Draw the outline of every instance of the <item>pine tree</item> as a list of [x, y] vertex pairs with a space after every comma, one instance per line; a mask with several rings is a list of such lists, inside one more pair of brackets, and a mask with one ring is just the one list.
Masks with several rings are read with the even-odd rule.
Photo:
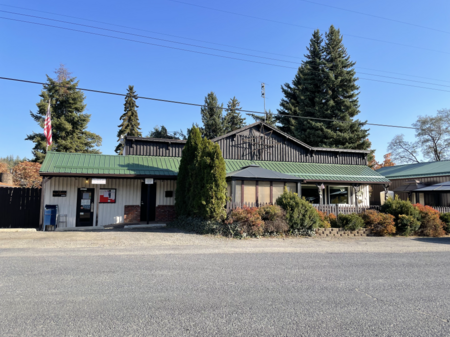
[[[100, 146], [102, 140], [99, 135], [87, 131], [87, 127], [91, 117], [90, 114], [83, 113], [86, 107], [84, 103], [85, 96], [77, 87], [79, 83], [75, 78], [71, 78], [69, 72], [62, 64], [59, 69], [54, 72], [58, 75], [56, 81], [47, 75], [47, 81], [40, 95], [41, 99], [37, 105], [38, 109], [37, 113], [30, 112], [31, 116], [39, 125], [43, 129], [49, 101], [50, 99], [51, 105], [52, 136], [53, 144], [48, 150], [59, 152], [84, 153], [101, 153], [95, 147]], [[35, 143], [32, 152], [34, 156], [33, 161], [41, 163], [44, 161], [46, 154], [46, 139], [42, 131], [41, 133], [33, 133], [27, 136], [25, 140], [29, 140]]]
[[120, 155], [124, 154], [123, 153], [123, 144], [121, 140], [124, 136], [141, 137], [140, 126], [137, 109], [136, 100], [139, 98], [134, 90], [134, 86], [129, 85], [127, 90], [127, 94], [125, 98], [124, 108], [124, 112], [119, 119], [123, 121], [119, 126], [119, 130], [117, 135], [119, 143], [116, 147], [115, 152]]
[[201, 154], [202, 139], [200, 131], [198, 127], [192, 126], [189, 133], [187, 141], [182, 153], [177, 180], [177, 185], [175, 199], [175, 203], [176, 211], [178, 216], [189, 216], [193, 213], [191, 196], [196, 187], [195, 184], [195, 178], [192, 173], [196, 171], [196, 167], [195, 166]]
[[201, 107], [201, 112], [203, 125], [202, 132], [202, 136], [208, 139], [212, 139], [224, 134], [223, 122], [222, 118], [223, 104], [219, 105], [218, 100], [214, 92], [210, 92], [205, 98], [205, 106]]
[[280, 125], [279, 128], [283, 131], [305, 142], [310, 145], [315, 146], [316, 141], [311, 139], [310, 133], [315, 131], [308, 131], [316, 126], [317, 122], [312, 120], [295, 118], [289, 118], [283, 116], [302, 116], [319, 117], [323, 112], [323, 102], [326, 97], [326, 93], [324, 77], [324, 60], [323, 39], [319, 30], [315, 30], [307, 48], [308, 53], [304, 55], [306, 59], [299, 68], [291, 84], [286, 83], [281, 89], [285, 97], [281, 101], [280, 108], [278, 111], [279, 115], [284, 115], [276, 118]]
[[267, 115], [260, 115], [250, 114], [255, 121], [258, 122], [263, 122], [267, 124], [275, 127], [277, 122], [277, 120], [276, 118], [270, 109], [269, 109], [266, 114]]
[[223, 133], [225, 134], [241, 128], [245, 126], [245, 118], [242, 117], [239, 111], [241, 109], [240, 102], [234, 97], [230, 99], [227, 105], [226, 114], [223, 118], [223, 125], [224, 129]]
[[367, 139], [369, 133], [367, 129], [363, 129], [367, 122], [352, 119], [360, 113], [359, 106], [358, 93], [359, 87], [356, 83], [357, 79], [354, 68], [355, 62], [351, 61], [346, 49], [342, 43], [343, 38], [339, 30], [331, 26], [329, 30], [325, 35], [326, 41], [324, 46], [327, 96], [324, 112], [321, 117], [339, 120], [336, 122], [324, 122], [329, 124], [324, 128], [317, 128], [316, 139], [316, 144], [320, 146], [351, 149], [367, 150], [370, 145]]
[[[352, 119], [359, 113], [358, 91], [357, 80], [355, 76], [354, 65], [342, 43], [340, 32], [331, 26], [324, 42], [318, 30], [315, 31], [307, 49], [306, 59], [299, 68], [292, 85], [286, 84], [282, 88], [285, 97], [281, 101], [279, 112], [283, 116], [277, 118], [281, 130], [312, 146], [353, 149], [366, 149], [370, 146], [367, 140], [368, 130], [362, 128], [367, 123]], [[287, 116], [293, 116], [332, 119], [337, 120], [332, 122], [303, 118], [290, 118]]]

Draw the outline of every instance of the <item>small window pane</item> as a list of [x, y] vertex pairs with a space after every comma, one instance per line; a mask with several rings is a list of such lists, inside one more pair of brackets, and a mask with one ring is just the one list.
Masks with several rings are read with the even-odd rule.
[[347, 187], [336, 187], [330, 186], [329, 192], [330, 194], [330, 204], [348, 204], [349, 196], [349, 188]]
[[286, 183], [287, 190], [290, 192], [294, 192], [295, 193], [297, 192], [297, 188], [296, 183]]
[[236, 194], [235, 199], [234, 199], [236, 203], [241, 203], [241, 181], [236, 181]]
[[276, 203], [277, 198], [283, 194], [284, 190], [284, 183], [282, 182], [273, 182], [273, 202]]
[[227, 196], [230, 197], [231, 197], [231, 182], [227, 182]]
[[247, 203], [255, 203], [256, 201], [256, 182], [254, 181], [245, 181], [244, 184], [244, 202]]
[[318, 189], [318, 187], [314, 185], [301, 185], [301, 194], [302, 198], [304, 197], [305, 199], [311, 203], [315, 204], [319, 204], [320, 202], [320, 197]]
[[270, 203], [270, 182], [261, 181], [259, 182], [258, 191], [258, 199], [259, 203]]

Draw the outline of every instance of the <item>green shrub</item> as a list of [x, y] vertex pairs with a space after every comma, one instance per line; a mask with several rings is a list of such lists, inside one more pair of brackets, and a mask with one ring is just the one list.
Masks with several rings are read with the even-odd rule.
[[283, 194], [277, 198], [276, 203], [286, 211], [286, 220], [289, 225], [292, 232], [296, 234], [302, 234], [313, 235], [314, 229], [319, 227], [320, 223], [319, 215], [316, 209], [307, 201], [303, 198], [302, 200], [295, 192], [289, 192], [285, 187]]
[[356, 213], [352, 213], [352, 214], [345, 215], [343, 214], [339, 214], [338, 219], [338, 225], [346, 230], [350, 230], [352, 231], [357, 230], [364, 227], [364, 222], [362, 218], [357, 214]]
[[419, 211], [412, 205], [410, 201], [399, 200], [397, 194], [394, 199], [388, 198], [385, 202], [381, 207], [380, 212], [390, 214], [395, 217], [395, 221], [398, 225], [399, 215], [406, 215], [411, 216], [415, 219], [419, 219]]
[[440, 219], [444, 224], [444, 228], [446, 232], [446, 233], [450, 233], [450, 213], [443, 213], [440, 215]]
[[396, 229], [393, 215], [382, 213], [380, 213], [375, 210], [368, 210], [360, 214], [361, 217], [364, 222], [366, 227], [370, 229], [373, 234], [383, 236], [397, 233], [396, 232]]
[[401, 233], [406, 236], [412, 235], [416, 233], [418, 230], [420, 226], [420, 222], [412, 216], [406, 215], [399, 215], [399, 219], [397, 223], [397, 227], [400, 233]]

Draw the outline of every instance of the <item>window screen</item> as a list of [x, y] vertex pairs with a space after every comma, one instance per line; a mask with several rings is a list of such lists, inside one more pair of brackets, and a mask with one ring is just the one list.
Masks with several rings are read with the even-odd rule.
[[297, 188], [296, 183], [286, 183], [286, 186], [288, 191], [296, 193], [297, 192]]
[[273, 182], [273, 202], [276, 203], [276, 199], [284, 192], [284, 183], [282, 182]]
[[245, 181], [244, 184], [244, 202], [247, 203], [255, 203], [256, 201], [256, 182], [254, 181]]
[[258, 199], [259, 203], [270, 203], [270, 182], [261, 181], [259, 182], [258, 191]]

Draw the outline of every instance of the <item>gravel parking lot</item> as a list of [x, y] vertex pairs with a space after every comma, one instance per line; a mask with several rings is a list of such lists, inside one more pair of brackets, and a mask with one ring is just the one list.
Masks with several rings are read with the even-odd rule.
[[370, 238], [322, 239], [311, 238], [234, 240], [183, 233], [168, 229], [154, 230], [47, 233], [0, 233], [0, 336], [450, 336], [450, 238]]

